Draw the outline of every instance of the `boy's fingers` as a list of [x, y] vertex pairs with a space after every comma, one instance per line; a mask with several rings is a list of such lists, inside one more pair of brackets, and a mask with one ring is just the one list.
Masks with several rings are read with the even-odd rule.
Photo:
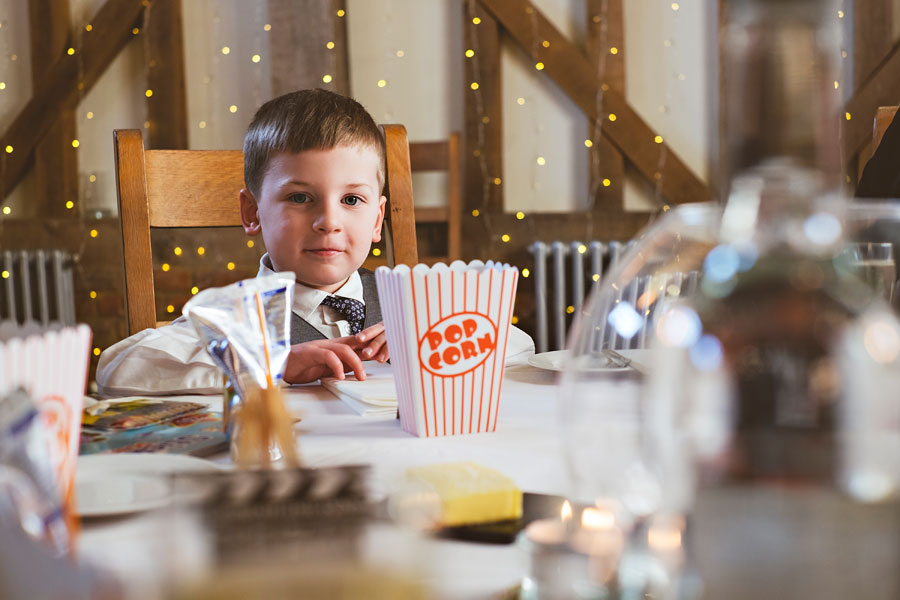
[[327, 368], [331, 370], [335, 378], [341, 380], [345, 379], [344, 366], [342, 361], [334, 351], [327, 349], [323, 349], [321, 359]]
[[356, 334], [355, 338], [360, 342], [364, 342], [377, 336], [383, 333], [384, 329], [384, 324], [382, 322], [365, 329]]
[[347, 345], [337, 345], [333, 350], [347, 368], [347, 370], [354, 372], [358, 380], [366, 380], [365, 371], [361, 360], [357, 354]]

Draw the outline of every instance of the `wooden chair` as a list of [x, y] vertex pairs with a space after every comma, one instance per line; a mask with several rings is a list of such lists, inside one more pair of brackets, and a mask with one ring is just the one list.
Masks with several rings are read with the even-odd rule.
[[[454, 131], [447, 140], [414, 142], [409, 143], [410, 164], [412, 173], [435, 172], [447, 172], [447, 206], [423, 207], [415, 207], [415, 221], [417, 225], [446, 224], [447, 244], [441, 251], [420, 257], [420, 261], [431, 265], [440, 261], [448, 264], [452, 261], [461, 258], [461, 186], [460, 135]], [[387, 262], [384, 259], [370, 256], [365, 263], [366, 267], [372, 269]]]
[[[122, 226], [126, 287], [126, 304], [129, 334], [157, 326], [156, 308], [150, 228], [240, 227], [239, 190], [244, 187], [242, 150], [145, 150], [140, 130], [115, 130], [114, 139], [118, 200]], [[385, 194], [388, 199], [385, 217], [388, 254], [391, 263], [415, 265], [418, 261], [416, 243], [409, 148], [405, 126], [399, 125], [382, 125], [386, 147], [386, 171]]]

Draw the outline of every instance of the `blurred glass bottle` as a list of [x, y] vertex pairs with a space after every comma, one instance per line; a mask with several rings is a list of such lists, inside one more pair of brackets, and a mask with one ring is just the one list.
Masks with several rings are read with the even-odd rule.
[[[839, 259], [846, 237], [846, 205], [840, 190], [839, 97], [833, 82], [838, 81], [840, 42], [836, 3], [830, 0], [737, 0], [727, 3], [727, 26], [723, 29], [725, 158], [723, 162], [724, 204], [718, 242], [705, 257], [700, 291], [682, 311], [695, 310], [702, 326], [687, 348], [684, 336], [670, 335], [668, 317], [679, 323], [677, 310], [659, 319], [659, 341], [685, 345], [688, 377], [700, 397], [706, 389], [725, 393], [721, 445], [710, 445], [696, 453], [698, 485], [690, 537], [707, 598], [795, 598], [900, 598], [900, 507], [896, 502], [896, 462], [871, 469], [873, 453], [857, 448], [871, 428], [882, 428], [881, 451], [894, 450], [890, 433], [865, 405], [884, 399], [861, 396], [866, 378], [890, 382], [897, 357], [865, 347], [866, 327], [885, 332], [898, 329], [894, 317]], [[699, 412], [716, 404], [716, 398], [694, 397], [680, 414], [696, 421], [715, 422]], [[721, 380], [725, 385], [703, 387], [703, 380]], [[666, 437], [662, 435], [657, 452], [665, 452]]]

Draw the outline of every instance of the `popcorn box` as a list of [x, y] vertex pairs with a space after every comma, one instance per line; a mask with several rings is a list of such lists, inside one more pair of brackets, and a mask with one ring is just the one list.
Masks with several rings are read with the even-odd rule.
[[397, 388], [401, 427], [407, 432], [426, 437], [496, 431], [505, 356], [518, 279], [518, 269], [505, 264], [455, 261], [450, 266], [440, 263], [431, 268], [420, 263], [411, 269], [404, 264], [393, 268], [379, 267], [376, 272], [376, 281]]
[[80, 439], [81, 418], [90, 351], [91, 331], [85, 324], [53, 330], [37, 330], [27, 327], [22, 329], [5, 323], [0, 329], [0, 397], [21, 386], [34, 399], [48, 437], [48, 454], [65, 503], [70, 506]]

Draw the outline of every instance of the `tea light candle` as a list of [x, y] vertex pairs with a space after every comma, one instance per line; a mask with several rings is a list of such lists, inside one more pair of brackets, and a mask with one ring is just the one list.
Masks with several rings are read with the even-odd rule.
[[612, 508], [603, 506], [585, 508], [581, 516], [581, 527], [572, 535], [571, 546], [575, 551], [587, 556], [587, 575], [591, 583], [602, 586], [609, 582], [616, 570], [624, 546], [625, 536], [623, 530], [618, 523], [615, 512]]
[[528, 564], [528, 574], [523, 581], [520, 598], [524, 600], [546, 598], [571, 597], [571, 582], [584, 576], [586, 565], [585, 557], [574, 553], [568, 543], [572, 514], [571, 505], [566, 501], [559, 519], [551, 518], [532, 521], [519, 535], [519, 544], [523, 548]]

